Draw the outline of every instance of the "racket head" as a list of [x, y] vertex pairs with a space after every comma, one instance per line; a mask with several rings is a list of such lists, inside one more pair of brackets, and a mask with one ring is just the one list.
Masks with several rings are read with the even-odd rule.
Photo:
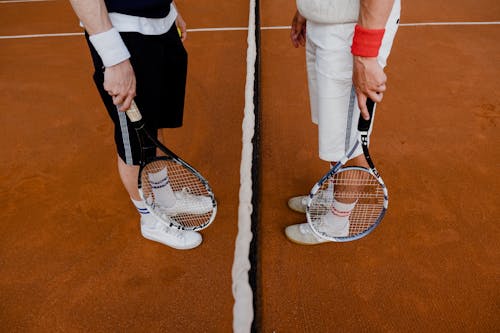
[[141, 165], [139, 170], [138, 185], [139, 193], [151, 213], [169, 226], [184, 230], [202, 230], [209, 226], [215, 218], [217, 210], [217, 202], [208, 181], [189, 165], [180, 159], [169, 156], [158, 156]]
[[[374, 174], [372, 170], [362, 167], [352, 166], [331, 169], [313, 188], [307, 200], [306, 217], [311, 228], [318, 237], [335, 242], [345, 242], [359, 239], [367, 235], [375, 229], [384, 216], [388, 206], [388, 191], [381, 177]], [[336, 209], [333, 204], [334, 200], [354, 207], [349, 213]]]

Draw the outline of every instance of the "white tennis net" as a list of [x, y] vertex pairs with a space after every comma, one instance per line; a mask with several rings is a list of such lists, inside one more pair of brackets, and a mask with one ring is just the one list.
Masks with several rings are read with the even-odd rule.
[[255, 34], [256, 25], [255, 22], [255, 16], [256, 0], [249, 0], [249, 19], [247, 41], [248, 46], [247, 51], [247, 70], [245, 90], [245, 99], [244, 114], [242, 126], [242, 149], [240, 171], [240, 183], [238, 217], [238, 232], [235, 244], [234, 260], [232, 270], [232, 290], [234, 299], [233, 314], [233, 331], [236, 333], [246, 333], [250, 332], [254, 316], [252, 289], [249, 283], [249, 272], [251, 265], [249, 258], [250, 252], [250, 246], [253, 236], [251, 230], [251, 215], [253, 210], [252, 201], [252, 168], [253, 146], [252, 141], [255, 131], [255, 116], [254, 93], [255, 67], [257, 56], [257, 48]]

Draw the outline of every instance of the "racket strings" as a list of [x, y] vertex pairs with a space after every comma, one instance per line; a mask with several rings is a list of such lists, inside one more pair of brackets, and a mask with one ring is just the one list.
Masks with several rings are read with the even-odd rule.
[[[369, 229], [379, 221], [384, 210], [386, 198], [383, 187], [374, 175], [363, 169], [353, 168], [344, 168], [324, 181], [322, 185], [313, 196], [309, 205], [309, 216], [313, 222], [313, 227], [323, 235], [329, 238], [342, 237], [353, 237], [364, 232]], [[335, 211], [339, 210], [335, 205], [345, 207], [355, 205], [344, 217], [335, 217]], [[336, 223], [344, 225], [341, 233], [338, 229], [331, 226]]]
[[[179, 225], [184, 228], [190, 229], [201, 228], [209, 223], [214, 212], [215, 206], [213, 195], [207, 188], [206, 184], [189, 169], [173, 160], [167, 159], [161, 159], [152, 161], [144, 166], [141, 171], [141, 193], [146, 204], [150, 210], [168, 224]], [[158, 183], [165, 185], [159, 188]]]

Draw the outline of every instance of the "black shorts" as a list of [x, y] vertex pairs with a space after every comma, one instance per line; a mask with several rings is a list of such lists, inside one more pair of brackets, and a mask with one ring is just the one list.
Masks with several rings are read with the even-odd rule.
[[[187, 68], [187, 53], [178, 34], [175, 23], [168, 32], [162, 35], [144, 35], [134, 32], [121, 32], [121, 36], [131, 55], [130, 60], [136, 76], [136, 102], [150, 131], [153, 135], [159, 128], [174, 128], [182, 126]], [[90, 42], [87, 39], [95, 69], [94, 81], [108, 112], [114, 124], [115, 141], [118, 153], [124, 162], [130, 165], [138, 165], [140, 161], [140, 145], [134, 128], [124, 112], [119, 112], [113, 103], [111, 96], [103, 89], [104, 74], [102, 61]]]

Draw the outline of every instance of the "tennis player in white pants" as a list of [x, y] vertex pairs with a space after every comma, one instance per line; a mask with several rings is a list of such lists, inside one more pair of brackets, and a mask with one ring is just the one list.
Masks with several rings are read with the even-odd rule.
[[[387, 61], [399, 23], [400, 9], [400, 0], [297, 0], [297, 11], [292, 22], [291, 35], [292, 44], [296, 47], [305, 46], [312, 122], [318, 125], [319, 150], [319, 158], [334, 164], [346, 154], [357, 138], [357, 123], [361, 112], [365, 119], [369, 118], [365, 102], [369, 98], [377, 103], [381, 102], [386, 88], [386, 77], [383, 70]], [[307, 245], [320, 244], [328, 241], [315, 235], [307, 223], [288, 226], [285, 230], [286, 237], [295, 243]], [[333, 210], [341, 213], [329, 222], [338, 225], [338, 237], [347, 236], [349, 210], [354, 208], [344, 204], [337, 207]], [[289, 207], [295, 211], [306, 212], [306, 196], [292, 197], [288, 202]], [[348, 164], [368, 167], [360, 146]]]

